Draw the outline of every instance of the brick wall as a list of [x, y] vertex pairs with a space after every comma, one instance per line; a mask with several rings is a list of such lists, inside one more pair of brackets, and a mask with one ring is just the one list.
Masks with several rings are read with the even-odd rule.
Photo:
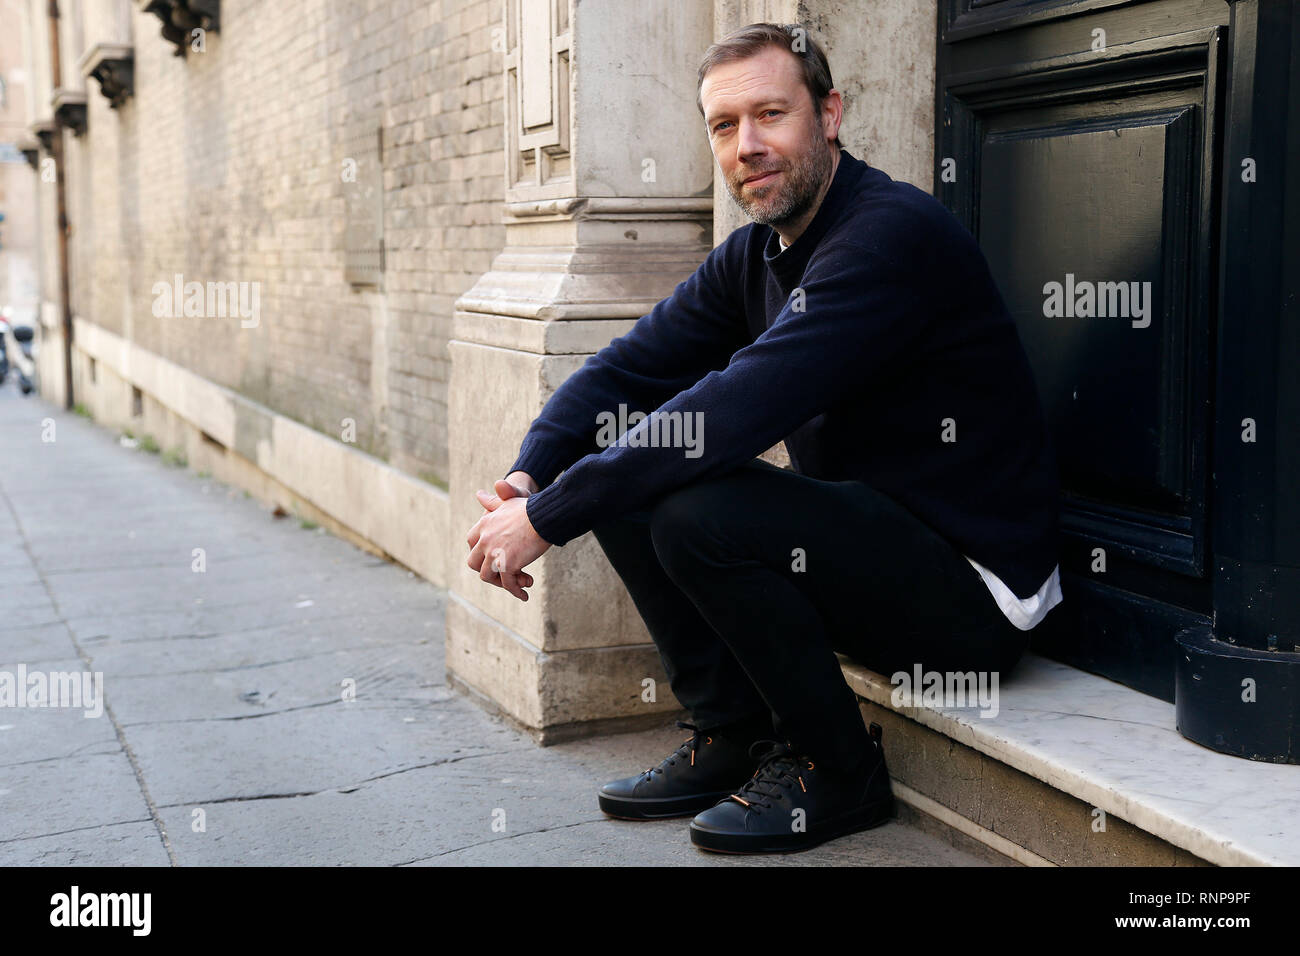
[[[206, 37], [206, 51], [178, 58], [159, 32], [159, 22], [131, 5], [136, 94], [115, 112], [90, 80], [88, 132], [67, 142], [73, 311], [209, 378], [337, 438], [344, 418], [356, 421], [356, 444], [415, 474], [447, 479], [447, 346], [454, 300], [486, 270], [505, 239], [499, 222], [502, 173], [501, 55], [491, 52], [491, 31], [500, 15], [500, 0], [297, 0], [293, 4], [223, 0], [220, 33]], [[347, 183], [340, 174], [351, 145], [383, 128], [382, 171], [386, 270], [378, 287], [353, 287], [344, 277]], [[154, 317], [152, 285], [180, 273], [188, 282], [259, 282], [260, 325], [242, 329], [239, 317]]]

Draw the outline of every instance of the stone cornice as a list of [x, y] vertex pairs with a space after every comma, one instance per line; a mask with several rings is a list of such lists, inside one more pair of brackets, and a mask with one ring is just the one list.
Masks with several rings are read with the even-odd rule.
[[[496, 257], [490, 270], [456, 302], [457, 313], [499, 316], [547, 321], [576, 321], [634, 319], [642, 315], [673, 290], [682, 277], [691, 274], [708, 253], [708, 245], [683, 241], [681, 234], [646, 228], [643, 240], [579, 247], [527, 247], [509, 246]], [[474, 341], [475, 335], [458, 321], [457, 338]]]

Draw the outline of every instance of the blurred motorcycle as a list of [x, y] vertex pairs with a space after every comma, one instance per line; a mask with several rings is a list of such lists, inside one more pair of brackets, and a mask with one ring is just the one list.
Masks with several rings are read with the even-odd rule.
[[0, 316], [0, 386], [5, 382], [11, 369], [15, 372], [20, 390], [24, 395], [32, 393], [34, 386], [35, 364], [33, 356], [33, 345], [34, 331], [31, 325], [14, 324], [12, 317], [12, 309], [6, 306]]

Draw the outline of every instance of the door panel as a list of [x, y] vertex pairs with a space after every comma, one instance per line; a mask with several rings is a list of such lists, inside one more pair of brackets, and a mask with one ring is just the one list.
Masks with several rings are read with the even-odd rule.
[[[1209, 456], [1217, 226], [1218, 145], [1227, 5], [1169, 0], [1137, 4], [949, 0], [940, 16], [936, 193], [977, 237], [1013, 316], [1033, 367], [1058, 456], [1062, 480], [1063, 604], [1034, 633], [1033, 649], [1173, 700], [1174, 633], [1210, 615]], [[1095, 50], [1098, 29], [1110, 42]]]

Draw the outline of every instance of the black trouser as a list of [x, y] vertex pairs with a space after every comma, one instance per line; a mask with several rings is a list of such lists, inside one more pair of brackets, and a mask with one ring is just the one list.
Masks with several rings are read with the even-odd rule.
[[1007, 621], [978, 573], [956, 548], [892, 499], [858, 481], [827, 482], [802, 476], [756, 459], [726, 474], [690, 484], [663, 497], [651, 509], [629, 512], [592, 530], [625, 585], [658, 648], [674, 694], [701, 728], [770, 717], [776, 735], [829, 766], [852, 768], [868, 753], [869, 741], [862, 718], [833, 651], [839, 651], [887, 677], [920, 664], [923, 670], [1009, 672], [1028, 645], [1029, 634]]

